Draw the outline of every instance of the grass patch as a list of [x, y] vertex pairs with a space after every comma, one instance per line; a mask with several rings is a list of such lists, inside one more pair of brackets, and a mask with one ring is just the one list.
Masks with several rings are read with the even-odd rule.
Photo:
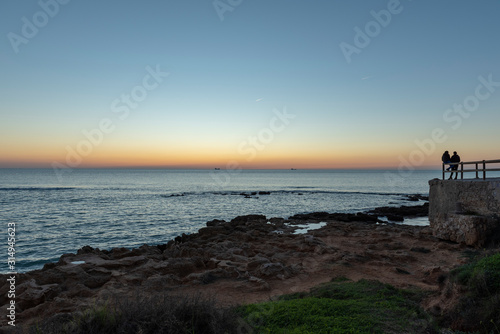
[[500, 253], [496, 253], [485, 256], [477, 256], [468, 263], [452, 271], [450, 275], [450, 283], [459, 285], [461, 290], [464, 291], [456, 308], [448, 315], [443, 320], [444, 324], [458, 330], [474, 332], [489, 333], [500, 333]]
[[392, 286], [375, 281], [362, 280], [358, 282], [333, 282], [314, 288], [307, 294], [296, 294], [284, 296], [278, 301], [255, 304], [240, 307], [238, 311], [247, 322], [251, 326], [259, 333], [399, 333], [403, 332], [422, 333], [434, 330], [430, 317], [418, 305], [424, 295], [422, 292], [396, 289]]

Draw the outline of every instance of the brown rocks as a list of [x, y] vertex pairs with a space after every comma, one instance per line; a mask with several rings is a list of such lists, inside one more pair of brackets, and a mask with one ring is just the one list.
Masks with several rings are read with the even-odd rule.
[[[32, 322], [37, 317], [49, 317], [58, 313], [75, 311], [95, 304], [95, 299], [110, 294], [132, 296], [139, 291], [143, 294], [155, 294], [171, 290], [188, 293], [202, 291], [214, 294], [222, 301], [228, 303], [242, 303], [266, 300], [273, 295], [302, 291], [335, 277], [378, 279], [399, 286], [415, 285], [429, 289], [437, 288], [427, 278], [435, 274], [430, 268], [439, 267], [440, 274], [457, 264], [460, 249], [458, 245], [439, 246], [442, 242], [432, 236], [425, 227], [376, 224], [378, 217], [370, 215], [314, 213], [309, 215], [298, 215], [285, 219], [254, 215], [238, 217], [228, 222], [220, 220], [211, 221], [197, 233], [178, 237], [164, 245], [154, 246], [144, 245], [135, 249], [116, 248], [106, 251], [85, 246], [75, 254], [64, 254], [56, 264], [48, 264], [42, 269], [18, 275], [16, 297], [19, 307], [17, 316], [20, 323]], [[323, 228], [300, 235], [293, 234], [296, 222], [327, 222]], [[4, 274], [1, 278], [0, 295], [0, 307], [5, 307], [8, 285]], [[400, 273], [395, 267], [412, 274]]]
[[396, 221], [403, 221], [405, 217], [424, 217], [428, 215], [429, 207], [429, 203], [427, 202], [423, 204], [415, 206], [411, 206], [389, 207], [381, 207], [368, 211], [368, 213], [374, 215], [379, 216], [386, 216], [389, 220]]
[[265, 280], [252, 276], [250, 278], [249, 276], [247, 287], [251, 287], [249, 288], [253, 291], [266, 291], [270, 290], [270, 286], [269, 285]]
[[260, 277], [269, 278], [268, 277], [281, 279], [281, 280], [292, 277], [296, 272], [294, 268], [289, 266], [285, 266], [281, 263], [266, 263], [259, 266], [258, 272]]
[[252, 272], [256, 270], [262, 266], [264, 264], [271, 262], [266, 258], [258, 256], [256, 256], [251, 259], [250, 260], [247, 264], [246, 270], [250, 272]]

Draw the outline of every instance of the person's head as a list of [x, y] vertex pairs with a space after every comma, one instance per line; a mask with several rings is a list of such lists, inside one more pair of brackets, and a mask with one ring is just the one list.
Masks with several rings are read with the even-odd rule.
[[455, 155], [457, 155], [457, 152], [455, 151], [452, 153]]
[[449, 151], [446, 151], [443, 153], [448, 154], [449, 154]]

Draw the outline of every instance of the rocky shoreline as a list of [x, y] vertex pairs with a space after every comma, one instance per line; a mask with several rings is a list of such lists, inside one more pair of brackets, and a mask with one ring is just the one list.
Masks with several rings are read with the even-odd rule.
[[[354, 280], [373, 279], [399, 287], [415, 286], [427, 290], [437, 291], [449, 270], [465, 261], [461, 256], [464, 246], [436, 239], [428, 226], [410, 226], [391, 223], [381, 218], [397, 221], [406, 218], [427, 216], [428, 203], [416, 206], [386, 207], [359, 214], [331, 213], [321, 212], [295, 215], [286, 219], [252, 215], [237, 217], [231, 221], [213, 220], [195, 234], [179, 236], [163, 245], [151, 246], [145, 245], [131, 250], [123, 248], [100, 250], [86, 245], [75, 254], [64, 254], [57, 263], [46, 264], [43, 269], [16, 275], [16, 324], [27, 324], [63, 313], [73, 312], [92, 305], [111, 296], [131, 296], [154, 294], [161, 292], [184, 293], [200, 292], [214, 296], [222, 303], [228, 305], [249, 303], [267, 300], [274, 296], [306, 290], [336, 277], [343, 277]], [[8, 306], [9, 276], [1, 274], [0, 305], [5, 310]], [[321, 228], [306, 232], [300, 228], [305, 224], [320, 224]], [[439, 308], [439, 301], [429, 303], [428, 307]], [[7, 324], [6, 318], [2, 317], [2, 326]]]

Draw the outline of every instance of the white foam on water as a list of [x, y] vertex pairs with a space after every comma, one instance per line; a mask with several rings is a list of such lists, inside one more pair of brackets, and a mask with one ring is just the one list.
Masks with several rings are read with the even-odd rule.
[[305, 234], [312, 230], [315, 230], [324, 227], [328, 223], [324, 222], [318, 222], [320, 223], [316, 223], [297, 225], [293, 225], [299, 228], [292, 233], [294, 234]]

